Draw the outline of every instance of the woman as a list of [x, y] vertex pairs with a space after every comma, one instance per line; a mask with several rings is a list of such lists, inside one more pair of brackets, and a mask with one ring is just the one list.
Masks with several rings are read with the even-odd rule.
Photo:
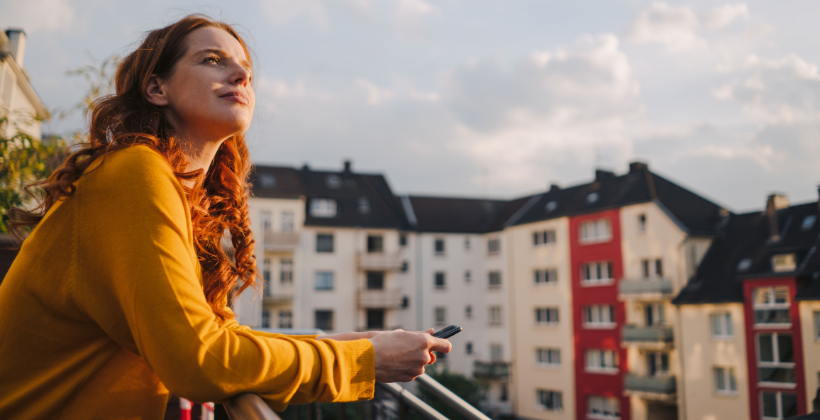
[[[251, 122], [254, 105], [251, 59], [244, 42], [230, 26], [196, 14], [148, 34], [141, 46], [120, 63], [116, 76], [116, 94], [98, 100], [90, 114], [90, 143], [70, 156], [49, 180], [39, 184], [47, 194], [41, 206], [30, 213], [19, 209], [11, 213], [13, 228], [35, 225], [0, 288], [0, 418], [162, 418], [169, 392], [196, 401], [222, 401], [242, 392], [258, 393], [280, 411], [289, 403], [320, 401], [352, 401], [373, 398], [374, 381], [408, 381], [421, 374], [435, 351], [449, 352], [449, 343], [424, 332], [349, 333], [320, 339], [262, 333], [238, 326], [227, 304], [232, 291], [246, 289], [257, 277], [247, 208], [249, 159], [243, 136]], [[227, 229], [235, 250], [235, 263], [230, 262], [219, 242]]]

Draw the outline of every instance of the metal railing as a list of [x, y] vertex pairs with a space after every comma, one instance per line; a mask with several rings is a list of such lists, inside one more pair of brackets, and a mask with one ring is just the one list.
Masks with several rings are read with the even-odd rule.
[[[409, 409], [428, 420], [447, 420], [447, 418], [400, 384], [376, 382], [377, 389], [394, 398], [399, 410], [388, 406], [383, 400], [371, 400], [371, 418], [390, 419], [405, 419], [405, 412]], [[246, 393], [239, 395], [224, 403], [224, 407], [231, 420], [282, 420], [268, 405], [257, 394]], [[445, 387], [426, 373], [416, 378], [415, 382], [437, 398], [471, 420], [490, 420], [490, 418]], [[270, 331], [298, 334], [325, 334], [320, 330], [306, 331], [286, 330], [279, 329]], [[343, 419], [343, 408], [339, 405], [339, 417]], [[377, 411], [382, 414], [377, 416]]]
[[375, 271], [397, 271], [401, 270], [404, 264], [404, 263], [399, 253], [382, 253], [372, 252], [370, 253], [361, 251], [357, 253], [357, 265], [360, 270], [366, 271], [370, 270]]
[[672, 343], [674, 338], [672, 327], [666, 326], [654, 326], [644, 327], [631, 325], [623, 326], [622, 333], [622, 341], [629, 343], [643, 342], [650, 343]]
[[647, 393], [654, 393], [668, 395], [676, 393], [676, 378], [673, 376], [661, 376], [657, 377], [653, 376], [643, 376], [632, 374], [627, 374], [625, 377], [625, 389], [628, 391], [633, 391]]
[[637, 297], [643, 295], [666, 296], [671, 296], [673, 292], [673, 289], [671, 280], [665, 279], [652, 279], [630, 280], [624, 279], [619, 284], [619, 291], [621, 296], [625, 298]]
[[404, 297], [401, 289], [372, 289], [362, 288], [357, 291], [357, 302], [360, 308], [398, 308], [403, 306], [404, 301]]
[[494, 378], [501, 378], [508, 377], [510, 364], [502, 361], [488, 361], [490, 362], [475, 360], [473, 374], [475, 377]]
[[298, 232], [281, 232], [267, 231], [264, 232], [263, 243], [266, 250], [275, 251], [292, 251], [298, 246], [300, 237]]

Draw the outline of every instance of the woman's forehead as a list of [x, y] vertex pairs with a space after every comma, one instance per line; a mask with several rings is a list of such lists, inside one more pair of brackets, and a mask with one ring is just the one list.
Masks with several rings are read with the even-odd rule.
[[197, 54], [211, 50], [220, 50], [231, 56], [248, 58], [242, 45], [236, 38], [226, 31], [220, 28], [211, 27], [197, 29], [188, 34], [185, 40], [189, 54]]

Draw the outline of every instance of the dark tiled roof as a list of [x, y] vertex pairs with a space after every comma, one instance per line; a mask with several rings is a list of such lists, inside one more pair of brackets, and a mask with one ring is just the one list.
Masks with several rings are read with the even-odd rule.
[[[776, 212], [781, 239], [775, 243], [771, 241], [769, 220], [765, 212], [755, 212], [728, 216], [721, 224], [716, 238], [701, 262], [696, 274], [675, 300], [676, 304], [731, 302], [743, 302], [742, 284], [744, 280], [765, 277], [797, 277], [799, 285], [796, 299], [820, 299], [820, 256], [817, 251], [820, 224], [817, 201], [782, 209]], [[795, 272], [773, 273], [772, 262], [773, 255], [795, 253], [797, 265]], [[815, 218], [814, 225], [804, 228], [803, 222], [808, 215]]]
[[508, 207], [510, 202], [501, 200], [457, 198], [410, 196], [410, 200], [416, 220], [415, 230], [426, 232], [453, 233], [481, 233], [499, 229], [492, 229], [497, 225], [501, 227], [501, 223], [495, 223]]
[[252, 192], [254, 196], [262, 198], [278, 198], [291, 199], [298, 198], [304, 195], [304, 190], [300, 180], [298, 171], [289, 167], [255, 166], [251, 172], [250, 181], [252, 184]]
[[656, 201], [666, 209], [685, 231], [697, 235], [714, 235], [714, 226], [720, 219], [722, 210], [720, 206], [670, 181], [651, 172], [643, 164], [632, 164], [629, 172], [623, 175], [617, 176], [610, 172], [596, 170], [596, 181], [567, 188], [554, 187], [540, 196], [530, 209], [517, 220], [514, 224], [524, 224], [549, 219], [593, 212], [645, 202]]

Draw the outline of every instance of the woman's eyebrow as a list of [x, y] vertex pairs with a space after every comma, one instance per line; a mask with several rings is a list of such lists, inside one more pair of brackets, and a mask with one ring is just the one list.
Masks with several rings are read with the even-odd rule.
[[[201, 55], [207, 53], [212, 53], [218, 55], [222, 57], [229, 55], [223, 50], [216, 48], [206, 48], [197, 52], [197, 55]], [[248, 60], [240, 60], [240, 64], [247, 69], [251, 71], [252, 67]]]

